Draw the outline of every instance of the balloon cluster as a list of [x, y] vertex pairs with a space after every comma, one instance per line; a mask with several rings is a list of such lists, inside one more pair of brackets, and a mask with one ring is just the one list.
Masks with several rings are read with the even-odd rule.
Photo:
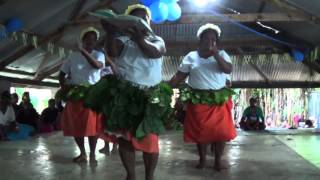
[[140, 0], [140, 2], [144, 5], [149, 7], [151, 11], [152, 17], [151, 16], [152, 22], [153, 22], [157, 24], [161, 23], [167, 20], [170, 21], [174, 21], [178, 20], [181, 16], [181, 8], [177, 2], [179, 0]]
[[23, 25], [22, 21], [19, 18], [13, 17], [9, 19], [8, 19], [4, 25], [1, 25], [0, 23], [0, 40], [6, 39], [7, 38], [7, 34], [9, 33], [13, 33], [18, 31], [21, 30], [21, 29]]
[[302, 62], [303, 61], [305, 57], [303, 52], [297, 49], [293, 49], [292, 48], [291, 53], [293, 57], [296, 62]]

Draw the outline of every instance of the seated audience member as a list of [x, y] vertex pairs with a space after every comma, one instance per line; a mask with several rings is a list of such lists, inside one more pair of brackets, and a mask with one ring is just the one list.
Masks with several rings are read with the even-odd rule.
[[31, 103], [29, 92], [26, 92], [23, 94], [22, 101], [20, 104], [21, 108], [22, 107], [21, 111], [16, 118], [17, 122], [24, 124], [30, 125], [33, 126], [34, 129], [38, 130], [38, 127], [39, 115]]
[[56, 103], [54, 99], [50, 99], [48, 102], [48, 107], [42, 111], [40, 118], [40, 132], [44, 133], [48, 133], [54, 131], [59, 111], [58, 110], [55, 105], [56, 105]]
[[0, 98], [0, 140], [7, 140], [7, 134], [12, 131], [16, 131], [15, 114], [12, 106], [11, 105], [11, 96], [9, 92], [7, 91], [3, 91]]
[[245, 109], [242, 116], [240, 124], [240, 128], [247, 131], [248, 130], [263, 130], [266, 128], [265, 123], [265, 121], [262, 109], [258, 106], [257, 107], [257, 102], [255, 98], [250, 98], [250, 106]]

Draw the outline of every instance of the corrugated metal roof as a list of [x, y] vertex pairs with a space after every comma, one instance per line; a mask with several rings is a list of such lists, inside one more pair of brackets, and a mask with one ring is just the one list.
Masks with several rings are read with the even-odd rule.
[[[4, 22], [8, 18], [14, 16], [21, 18], [24, 24], [25, 29], [41, 36], [45, 36], [54, 31], [64, 23], [66, 22], [77, 0], [57, 0], [53, 1], [49, 0], [31, 0], [27, 1], [15, 0], [9, 0], [0, 6], [0, 21]], [[266, 76], [272, 81], [320, 81], [320, 74], [311, 70], [306, 66], [300, 63], [296, 63], [287, 55], [263, 55], [258, 56], [250, 56], [253, 60], [249, 60], [242, 56], [232, 56], [234, 64], [234, 70], [232, 76], [233, 81], [251, 81], [262, 82], [266, 80], [254, 69], [250, 63], [257, 65]], [[178, 52], [179, 56], [168, 56], [164, 57], [163, 74], [164, 80], [169, 80], [176, 71], [182, 57], [190, 50], [190, 46], [193, 50], [197, 42], [196, 35], [197, 29], [204, 23], [186, 24], [166, 23], [159, 25], [153, 25], [154, 31], [168, 42], [183, 42], [174, 47], [167, 47], [172, 51]], [[201, 10], [194, 7], [194, 5], [187, 2], [193, 0], [182, 0], [178, 3], [183, 4], [183, 14], [194, 13], [207, 13], [208, 16], [213, 14], [207, 12], [213, 11], [220, 13], [226, 12], [231, 13], [231, 9], [241, 13], [257, 13], [261, 5], [261, 1], [255, 0], [217, 0], [218, 6], [213, 4], [206, 7], [209, 9]], [[316, 23], [304, 22], [278, 22], [276, 23], [267, 23], [267, 25], [286, 31], [287, 34], [312, 44], [315, 45], [320, 43], [320, 25]], [[242, 46], [255, 49], [259, 46], [258, 40], [263, 38], [236, 25], [230, 22], [218, 23], [223, 31], [221, 41], [234, 40], [240, 38], [244, 40], [252, 38], [256, 38], [256, 44], [239, 44]], [[9, 66], [25, 71], [35, 73], [44, 56], [46, 48], [43, 46], [43, 50], [39, 49], [30, 51]], [[60, 41], [56, 43], [57, 46], [62, 45], [66, 47], [74, 47], [78, 39], [78, 35], [83, 26], [69, 26], [64, 33]], [[301, 9], [315, 15], [320, 15], [320, 0], [285, 0], [285, 2], [293, 3]], [[20, 39], [18, 42], [9, 40], [0, 41], [0, 60], [15, 53], [23, 44]], [[113, 8], [119, 12], [123, 12], [129, 4], [135, 4], [138, 0], [118, 0], [113, 3]], [[278, 7], [270, 1], [266, 1], [263, 13], [280, 12], [286, 13], [288, 11]], [[59, 53], [54, 54], [50, 57], [48, 63], [44, 68], [49, 67], [62, 60], [58, 57]], [[85, 5], [82, 12], [100, 1], [101, 0], [89, 0]], [[277, 48], [278, 44], [273, 44], [266, 48]], [[189, 46], [189, 48], [181, 48], [181, 46]], [[237, 49], [241, 54], [241, 48]]]
[[[281, 55], [277, 54], [264, 54], [258, 55], [231, 56], [233, 64], [232, 81], [236, 82], [239, 81], [262, 82], [266, 80], [261, 76], [258, 71], [254, 69], [250, 63], [256, 65], [267, 77], [269, 81], [297, 81], [301, 82], [310, 81], [320, 81], [320, 74], [315, 72], [312, 73], [309, 68], [298, 62], [294, 62], [294, 61], [290, 55], [286, 54]], [[170, 57], [166, 56], [164, 59], [163, 70], [163, 80], [166, 81], [170, 80], [177, 71], [183, 57]]]

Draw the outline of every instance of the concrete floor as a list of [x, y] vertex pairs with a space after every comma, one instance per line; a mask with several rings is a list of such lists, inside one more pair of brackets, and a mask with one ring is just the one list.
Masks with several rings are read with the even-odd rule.
[[[284, 134], [263, 133], [259, 134], [255, 133], [240, 132], [238, 137], [233, 141], [228, 144], [224, 159], [229, 162], [230, 168], [219, 173], [213, 170], [213, 157], [209, 156], [208, 167], [203, 170], [198, 170], [193, 167], [197, 164], [197, 158], [196, 149], [194, 145], [187, 145], [183, 143], [181, 132], [172, 132], [165, 135], [161, 136], [161, 152], [155, 180], [206, 180], [208, 179], [231, 180], [320, 180], [320, 163], [320, 137], [313, 134], [309, 134], [301, 135], [297, 134], [289, 136]], [[87, 164], [80, 165], [71, 162], [71, 158], [77, 155], [78, 151], [75, 146], [72, 139], [63, 137], [60, 132], [52, 134], [34, 138], [25, 141], [7, 142], [0, 142], [0, 180], [16, 180], [18, 179], [29, 180], [43, 179], [48, 180], [54, 179], [69, 180], [75, 179], [114, 180], [125, 180], [125, 171], [121, 164], [120, 160], [117, 153], [107, 156], [97, 153], [98, 166], [94, 166]], [[143, 180], [144, 174], [143, 163], [141, 153], [137, 153], [137, 180]], [[98, 150], [104, 144], [100, 140], [98, 144]]]

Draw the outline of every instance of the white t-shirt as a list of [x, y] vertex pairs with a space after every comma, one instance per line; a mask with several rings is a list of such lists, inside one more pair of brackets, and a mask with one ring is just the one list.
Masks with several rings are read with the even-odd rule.
[[15, 113], [12, 106], [8, 106], [6, 111], [4, 114], [1, 110], [0, 113], [0, 125], [8, 125], [10, 123], [15, 121]]
[[[157, 58], [153, 59], [145, 56], [136, 43], [126, 36], [122, 36], [118, 38], [124, 45], [124, 47], [121, 53], [120, 57], [116, 58], [115, 64], [117, 65], [117, 73], [124, 79], [137, 84], [145, 86], [154, 86], [160, 83], [162, 79], [161, 69], [162, 65], [162, 58]], [[160, 37], [157, 36], [153, 37], [163, 41]]]
[[[101, 69], [97, 69], [91, 66], [87, 60], [81, 53], [82, 52], [72, 52], [74, 53], [70, 54], [61, 68], [61, 71], [69, 75], [68, 76], [66, 83], [69, 84], [79, 85], [82, 84], [94, 84], [100, 80], [101, 74]], [[95, 50], [94, 49], [91, 53], [91, 54], [95, 59], [102, 63], [103, 63], [103, 68], [105, 64], [105, 57], [103, 53]]]
[[109, 66], [107, 66], [101, 70], [101, 77], [103, 77], [107, 75], [112, 75], [113, 73], [112, 68]]
[[[214, 57], [212, 56], [206, 59], [200, 57], [197, 51], [193, 51], [191, 52], [185, 56], [178, 70], [184, 73], [188, 73], [189, 75], [187, 80], [187, 84], [191, 87], [195, 89], [205, 89], [205, 90], [209, 89], [216, 90], [225, 87], [226, 83], [226, 74], [222, 71], [220, 69], [218, 63]], [[223, 57], [227, 62], [232, 63], [231, 59], [227, 53], [223, 50], [221, 50], [220, 52], [219, 50], [219, 55]]]

